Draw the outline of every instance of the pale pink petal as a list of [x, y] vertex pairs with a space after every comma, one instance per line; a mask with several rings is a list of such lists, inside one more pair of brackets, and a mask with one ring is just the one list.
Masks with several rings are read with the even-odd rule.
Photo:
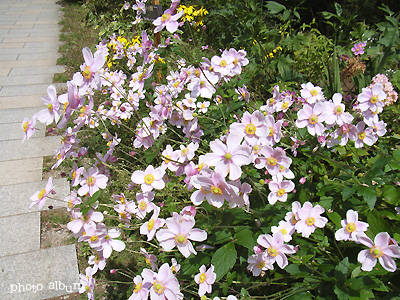
[[386, 255], [384, 255], [379, 258], [378, 259], [380, 263], [384, 269], [390, 272], [395, 272], [397, 268], [396, 263], [392, 258]]
[[375, 245], [380, 246], [378, 247], [383, 248], [389, 245], [390, 236], [389, 235], [387, 232], [381, 232], [377, 234], [374, 241]]
[[203, 241], [207, 239], [207, 232], [203, 230], [195, 228], [193, 229], [187, 234], [187, 238], [194, 241], [199, 241], [197, 242]]
[[371, 250], [367, 249], [364, 249], [366, 250], [362, 250], [358, 255], [358, 260], [362, 265], [361, 269], [364, 271], [371, 271], [376, 264], [377, 260], [368, 252]]

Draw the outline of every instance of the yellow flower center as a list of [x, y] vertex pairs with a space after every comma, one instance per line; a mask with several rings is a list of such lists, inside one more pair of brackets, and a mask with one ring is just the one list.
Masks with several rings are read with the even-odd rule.
[[212, 186], [211, 189], [210, 189], [213, 194], [218, 195], [222, 195], [222, 193], [223, 193], [221, 189], [215, 186]]
[[156, 280], [157, 281], [154, 281], [153, 285], [154, 291], [158, 294], [162, 294], [164, 292], [165, 288], [165, 286], [163, 284]]
[[258, 154], [260, 152], [261, 148], [259, 145], [255, 145], [253, 148], [255, 154]]
[[346, 231], [350, 233], [354, 232], [356, 230], [356, 226], [355, 223], [350, 222], [350, 224], [349, 222], [346, 226]]
[[221, 60], [220, 65], [222, 67], [226, 67], [227, 65], [227, 64], [226, 60]]
[[143, 201], [141, 202], [140, 202], [139, 206], [141, 210], [145, 210], [147, 207], [147, 203]]
[[154, 219], [150, 219], [148, 222], [148, 223], [147, 227], [150, 232], [153, 228], [155, 222]]
[[143, 283], [138, 283], [135, 285], [134, 292], [137, 293], [141, 290], [142, 284]]
[[25, 122], [23, 125], [23, 131], [26, 132], [28, 130], [29, 122]]
[[383, 254], [383, 252], [381, 248], [375, 245], [376, 246], [373, 246], [370, 250], [371, 255], [375, 257], [376, 258], [380, 258]]
[[358, 134], [358, 138], [362, 140], [366, 137], [366, 134], [364, 130], [363, 132], [361, 132]]
[[126, 213], [122, 212], [119, 214], [122, 219], [127, 219]]
[[270, 98], [268, 101], [268, 103], [271, 107], [272, 106], [275, 104], [275, 99], [274, 98]]
[[371, 99], [370, 97], [370, 102], [374, 104], [379, 101], [379, 97], [376, 95], [372, 95]]
[[202, 283], [206, 280], [206, 278], [205, 273], [203, 273], [200, 275], [199, 282]]
[[87, 177], [86, 182], [88, 186], [93, 186], [95, 184], [96, 180], [96, 178], [92, 176], [88, 176], [90, 177]]
[[53, 106], [50, 102], [47, 106], [47, 107], [49, 111], [53, 111]]
[[279, 251], [273, 247], [272, 246], [268, 248], [267, 251], [270, 256], [275, 257], [279, 254]]
[[44, 189], [38, 194], [38, 198], [41, 199], [43, 198], [46, 192], [46, 190]]
[[274, 157], [270, 157], [267, 159], [267, 163], [272, 166], [278, 165], [277, 164], [277, 159], [274, 158]]
[[317, 96], [318, 95], [318, 91], [316, 89], [312, 89], [310, 92], [311, 95], [313, 96]]
[[162, 22], [165, 22], [169, 20], [171, 16], [170, 14], [163, 14], [161, 18]]
[[342, 108], [340, 106], [336, 106], [334, 110], [334, 113], [337, 115], [341, 115], [343, 112]]
[[265, 267], [265, 261], [262, 261], [257, 264], [257, 268], [262, 269]]
[[71, 177], [73, 178], [71, 179], [75, 179], [76, 177], [76, 171], [72, 171]]
[[288, 102], [284, 102], [282, 106], [282, 110], [283, 108], [284, 110], [288, 108], [289, 103]]
[[312, 226], [315, 222], [315, 218], [311, 217], [310, 217], [306, 219], [306, 223], [307, 225]]
[[281, 235], [286, 235], [288, 233], [286, 229], [282, 228], [281, 230], [280, 228], [280, 232], [283, 234]]
[[90, 242], [91, 240], [93, 242], [98, 240], [98, 237], [97, 236], [93, 236], [90, 238]]
[[286, 192], [285, 189], [281, 189], [283, 188], [279, 189], [277, 193], [279, 197], [283, 196]]
[[88, 80], [92, 77], [91, 70], [90, 72], [90, 68], [89, 66], [85, 66], [84, 69], [85, 70], [81, 72], [84, 78]]
[[290, 222], [293, 224], [291, 225], [295, 225], [298, 221], [296, 218], [295, 214], [293, 214], [290, 220]]
[[317, 123], [318, 121], [318, 116], [317, 116], [313, 114], [309, 117], [309, 123], [313, 124], [313, 125]]
[[248, 123], [250, 124], [247, 124], [245, 128], [245, 132], [250, 135], [254, 135], [256, 131], [256, 125], [255, 127], [252, 123]]
[[273, 136], [274, 132], [274, 131], [273, 127], [269, 127], [269, 136]]
[[224, 157], [226, 160], [230, 160], [232, 157], [233, 156], [229, 153], [226, 153]]
[[127, 203], [126, 202], [124, 198], [123, 197], [119, 197], [120, 202], [123, 204]]
[[176, 234], [174, 240], [175, 238], [176, 243], [181, 244], [185, 244], [187, 241], [187, 237], [183, 234]]
[[154, 181], [154, 176], [151, 174], [147, 174], [146, 176], [145, 174], [144, 181], [145, 183], [149, 185]]

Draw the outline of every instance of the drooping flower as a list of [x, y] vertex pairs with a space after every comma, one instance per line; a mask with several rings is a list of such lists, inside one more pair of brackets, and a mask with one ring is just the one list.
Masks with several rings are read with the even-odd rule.
[[302, 236], [307, 238], [314, 232], [316, 228], [323, 228], [328, 221], [328, 219], [320, 216], [326, 210], [322, 206], [318, 205], [314, 206], [308, 201], [304, 203], [302, 208], [297, 211], [296, 216], [297, 221], [295, 225], [295, 228], [297, 232], [302, 234]]
[[22, 140], [22, 142], [23, 142], [28, 139], [32, 136], [35, 130], [36, 119], [34, 118], [30, 119], [25, 117], [21, 125], [21, 126], [24, 132], [24, 136]]
[[57, 96], [56, 88], [52, 85], [50, 85], [47, 89], [48, 96], [42, 96], [41, 98], [43, 102], [46, 106], [46, 109], [41, 110], [35, 114], [35, 118], [42, 123], [46, 123], [44, 124], [49, 125], [54, 121], [57, 123], [60, 117], [60, 111], [59, 113], [60, 105]]
[[35, 192], [30, 198], [31, 202], [32, 201], [29, 207], [30, 209], [33, 205], [38, 204], [38, 209], [40, 210], [44, 205], [47, 199], [47, 196], [51, 193], [54, 188], [53, 183], [53, 178], [51, 177], [49, 177], [48, 181], [46, 184], [45, 188], [40, 191]]
[[203, 241], [207, 239], [207, 232], [193, 227], [195, 225], [195, 221], [193, 217], [188, 218], [184, 218], [179, 222], [173, 218], [166, 219], [166, 223], [167, 229], [161, 229], [157, 232], [156, 237], [165, 251], [170, 251], [176, 246], [181, 253], [187, 258], [192, 253], [196, 255], [197, 253], [193, 247], [190, 240], [197, 241]]
[[93, 300], [95, 299], [94, 290], [95, 283], [95, 279], [93, 276], [94, 273], [92, 268], [91, 267], [87, 267], [85, 271], [85, 275], [81, 274], [79, 274], [81, 287], [79, 288], [79, 292], [80, 294], [86, 292], [89, 300]]
[[369, 225], [369, 224], [364, 222], [358, 221], [358, 212], [351, 209], [347, 211], [346, 215], [346, 219], [341, 221], [342, 228], [336, 231], [335, 236], [336, 240], [342, 240], [346, 241], [350, 240], [358, 242], [357, 241], [356, 236], [360, 233], [366, 231]]
[[216, 274], [214, 271], [214, 267], [212, 264], [208, 270], [207, 271], [205, 265], [202, 265], [199, 270], [201, 270], [199, 274], [195, 275], [194, 279], [197, 284], [199, 285], [199, 289], [198, 293], [200, 297], [201, 297], [207, 293], [211, 293], [212, 291], [212, 284], [215, 282], [216, 278]]
[[362, 250], [358, 255], [358, 261], [362, 264], [361, 269], [364, 271], [371, 271], [376, 264], [377, 259], [384, 269], [390, 272], [395, 272], [397, 268], [396, 264], [392, 257], [396, 258], [400, 258], [399, 246], [390, 243], [391, 239], [387, 232], [379, 232], [375, 237], [374, 242], [364, 234], [359, 234], [356, 239], [362, 244], [371, 249]]
[[140, 234], [147, 235], [148, 241], [152, 240], [155, 234], [157, 229], [161, 228], [165, 223], [165, 219], [158, 218], [160, 210], [160, 208], [156, 206], [154, 209], [151, 219], [140, 226]]
[[150, 283], [145, 284], [143, 281], [142, 277], [139, 275], [137, 275], [133, 280], [133, 281], [135, 285], [132, 295], [127, 299], [130, 300], [137, 300], [148, 299], [149, 289], [151, 285]]

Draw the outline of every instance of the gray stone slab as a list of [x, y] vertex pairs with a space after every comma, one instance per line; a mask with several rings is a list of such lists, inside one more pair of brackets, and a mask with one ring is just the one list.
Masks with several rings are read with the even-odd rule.
[[51, 30], [53, 31], [39, 32], [34, 32], [29, 34], [29, 36], [30, 38], [41, 37], [44, 35], [47, 37], [53, 37], [53, 38], [58, 40], [58, 38], [60, 34], [59, 30]]
[[[41, 190], [46, 187], [47, 180], [41, 181], [29, 183], [25, 183], [0, 187], [0, 192], [2, 196], [0, 200], [0, 218], [17, 214], [23, 214], [39, 210], [36, 204], [33, 208], [28, 208], [31, 203], [30, 197], [36, 192]], [[56, 179], [53, 178], [53, 185], [55, 186], [54, 190], [56, 194], [51, 196], [52, 199], [48, 199], [41, 210], [48, 210], [48, 206], [51, 205], [55, 208], [67, 207], [67, 203], [63, 201], [69, 194], [69, 184], [66, 178]], [[14, 192], [18, 190], [18, 193]]]
[[46, 91], [48, 86], [48, 84], [40, 84], [36, 85], [32, 85], [14, 86], [4, 86], [0, 92], [0, 97], [5, 96], [18, 96], [27, 95], [38, 94], [47, 95]]
[[[9, 123], [14, 122], [17, 120], [23, 120], [24, 116], [31, 117], [38, 109], [43, 107], [43, 102], [41, 99], [41, 95], [28, 95], [26, 96], [18, 96], [0, 97], [0, 123]], [[4, 110], [11, 110], [9, 111], [1, 111]], [[18, 115], [14, 114], [18, 113]]]
[[19, 54], [17, 60], [27, 60], [31, 59], [33, 60], [37, 60], [54, 59], [55, 63], [60, 56], [61, 58], [61, 54], [60, 54], [53, 50], [53, 51], [44, 52], [40, 53], [23, 54]]
[[24, 47], [25, 43], [26, 42], [12, 43], [5, 43], [3, 40], [2, 43], [0, 45], [0, 49], [11, 49], [20, 48]]
[[40, 211], [30, 213], [17, 215], [0, 218], [0, 229], [2, 233], [0, 236], [0, 244], [2, 245], [0, 248], [0, 257], [3, 256], [38, 250], [40, 249]]
[[0, 22], [0, 28], [5, 29], [17, 29], [21, 28], [25, 29], [34, 28], [34, 25], [32, 24], [17, 25], [13, 24], [15, 22], [10, 23], [12, 24], [2, 24], [2, 22]]
[[[11, 140], [18, 140], [22, 142], [22, 139], [24, 135], [24, 133], [22, 129], [22, 120], [21, 122], [0, 124], [0, 141]], [[35, 131], [32, 137], [30, 138], [33, 138], [44, 137], [46, 132], [46, 125], [39, 122], [37, 122], [35, 126]], [[26, 116], [26, 117], [31, 118], [32, 116], [28, 115], [30, 116]]]
[[49, 42], [54, 41], [54, 37], [51, 37], [42, 36], [38, 37], [31, 37], [23, 38], [17, 37], [13, 38], [13, 37], [4, 38], [3, 42], [5, 43], [10, 42]]
[[19, 32], [21, 33], [17, 33], [9, 34], [11, 33], [0, 34], [0, 37], [8, 39], [9, 38], [28, 38], [30, 35], [30, 33], [29, 33]]
[[5, 33], [11, 34], [24, 33], [32, 34], [30, 33], [40, 33], [45, 35], [49, 33], [57, 32], [59, 31], [58, 27], [47, 27], [45, 26], [41, 28], [27, 28], [9, 29], [0, 29], [0, 34], [2, 34], [1, 30], [7, 30], [9, 31]]
[[11, 68], [0, 68], [0, 76], [8, 76], [10, 74]]
[[58, 40], [58, 38], [56, 41], [53, 37], [53, 41], [43, 42], [29, 42], [25, 43], [24, 48], [31, 48], [29, 49], [36, 48], [41, 48], [46, 47], [44, 48], [54, 49], [58, 50], [58, 48], [61, 44]]
[[27, 158], [49, 156], [54, 155], [56, 149], [60, 148], [60, 144], [61, 138], [58, 136], [49, 136], [45, 137], [31, 138], [27, 140], [22, 144], [20, 140], [10, 140], [0, 141], [0, 162], [22, 159]]
[[45, 59], [41, 60], [27, 60], [21, 61], [23, 60], [15, 61], [0, 61], [0, 66], [1, 64], [2, 68], [6, 68], [11, 67], [11, 68], [18, 67], [25, 67], [44, 66], [52, 66], [56, 65], [56, 59]]
[[[0, 298], [3, 300], [41, 300], [68, 294], [79, 291], [79, 273], [76, 255], [75, 245], [68, 245], [66, 246], [54, 247], [33, 252], [0, 258], [0, 267], [2, 272], [0, 274]], [[37, 289], [35, 294], [32, 289], [27, 291], [28, 288], [33, 286]]]
[[10, 161], [0, 162], [0, 186], [10, 185], [17, 184], [21, 183], [34, 182], [42, 180], [43, 158], [41, 157], [35, 157], [37, 158], [32, 158]]
[[18, 58], [18, 54], [0, 54], [0, 61], [4, 60], [8, 61], [6, 60], [11, 61], [11, 60], [13, 61], [17, 59]]
[[19, 76], [14, 76], [0, 77], [0, 85], [5, 86], [13, 86], [17, 85], [19, 86], [23, 85], [42, 84], [49, 84], [52, 82], [53, 76], [52, 74], [42, 75], [36, 74], [38, 75], [32, 76], [33, 75]]
[[[7, 74], [10, 76], [33, 75], [46, 74], [50, 74], [61, 73], [65, 71], [65, 67], [63, 66], [58, 66], [36, 67], [14, 68], [13, 68]], [[0, 71], [0, 75], [2, 71], [2, 69], [1, 68]], [[5, 69], [4, 73], [5, 71], [10, 69]]]
[[37, 47], [33, 48], [27, 47], [23, 47], [15, 49], [9, 48], [0, 49], [0, 55], [3, 54], [29, 54], [44, 53], [54, 51], [52, 52], [57, 52], [59, 48], [59, 44], [49, 47]]

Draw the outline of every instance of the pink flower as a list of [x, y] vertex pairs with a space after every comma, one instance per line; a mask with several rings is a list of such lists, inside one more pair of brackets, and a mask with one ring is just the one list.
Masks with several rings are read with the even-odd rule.
[[373, 112], [384, 106], [384, 102], [382, 102], [386, 99], [387, 95], [383, 90], [383, 86], [381, 83], [377, 83], [371, 88], [373, 89], [368, 88], [364, 88], [362, 89], [362, 93], [358, 95], [357, 99], [359, 103], [358, 107], [364, 112], [365, 111], [370, 110]]
[[24, 119], [21, 126], [24, 132], [24, 136], [22, 140], [22, 142], [23, 142], [28, 139], [32, 136], [35, 130], [36, 119], [34, 118], [33, 117], [30, 121], [29, 118], [24, 118]]
[[192, 253], [196, 255], [197, 253], [194, 249], [190, 241], [190, 240], [197, 241], [201, 242], [207, 239], [207, 235], [206, 231], [194, 228], [195, 222], [194, 218], [184, 218], [180, 223], [173, 218], [167, 218], [166, 223], [167, 229], [161, 229], [157, 232], [156, 237], [165, 251], [170, 251], [176, 246], [181, 253], [187, 258]]
[[145, 286], [142, 277], [139, 275], [137, 275], [133, 280], [133, 281], [135, 285], [132, 295], [127, 299], [130, 300], [137, 300], [148, 299], [149, 289], [151, 285], [149, 283], [146, 285]]
[[81, 187], [79, 188], [78, 193], [81, 197], [87, 194], [88, 192], [91, 197], [97, 190], [106, 188], [107, 184], [108, 178], [107, 176], [103, 174], [99, 174], [99, 170], [95, 167], [94, 168], [90, 168], [88, 172], [85, 169], [83, 172], [83, 178], [80, 183]]
[[165, 170], [158, 168], [155, 169], [152, 165], [149, 165], [144, 172], [139, 170], [134, 171], [131, 177], [132, 182], [136, 184], [140, 184], [143, 192], [148, 192], [152, 190], [153, 188], [158, 189], [162, 189], [165, 187], [165, 183], [163, 179], [164, 173], [165, 175]]
[[268, 128], [266, 125], [266, 118], [263, 113], [259, 111], [255, 111], [251, 114], [246, 111], [243, 115], [241, 123], [233, 123], [230, 127], [230, 132], [240, 135], [240, 138], [244, 137], [246, 142], [252, 146], [257, 145], [259, 138], [266, 138], [268, 135]]
[[324, 99], [324, 96], [321, 87], [317, 86], [315, 86], [310, 82], [306, 83], [308, 84], [303, 84], [301, 85], [302, 89], [300, 91], [302, 99], [303, 98], [308, 102], [306, 103], [312, 104], [316, 102]]
[[94, 294], [95, 278], [93, 276], [94, 273], [92, 268], [91, 267], [87, 267], [85, 271], [85, 275], [81, 274], [79, 274], [81, 287], [79, 288], [79, 292], [80, 294], [86, 292], [89, 300], [93, 300], [95, 299]]
[[305, 177], [301, 177], [299, 181], [300, 184], [304, 184], [306, 182], [306, 178]]
[[292, 161], [291, 158], [287, 157], [285, 151], [281, 148], [275, 148], [275, 149], [270, 146], [262, 146], [260, 152], [260, 156], [254, 160], [254, 166], [258, 169], [266, 168], [269, 174], [273, 176], [277, 176], [280, 172], [281, 169], [285, 170], [289, 167]]
[[295, 253], [294, 246], [284, 244], [284, 238], [281, 232], [277, 232], [272, 236], [268, 234], [264, 234], [259, 236], [257, 240], [257, 243], [267, 249], [263, 254], [266, 260], [273, 264], [275, 261], [281, 269], [285, 268], [288, 264], [287, 258], [285, 254], [291, 254]]
[[47, 89], [48, 96], [42, 96], [41, 98], [45, 105], [46, 105], [46, 109], [41, 110], [35, 114], [36, 118], [42, 123], [46, 123], [44, 124], [49, 125], [54, 121], [57, 123], [60, 117], [59, 108], [60, 110], [60, 104], [57, 98], [56, 88], [52, 85], [50, 85]]
[[150, 212], [156, 207], [154, 203], [151, 202], [154, 198], [155, 193], [152, 190], [151, 192], [141, 193], [137, 193], [136, 195], [136, 199], [138, 204], [136, 214], [137, 218], [141, 219], [145, 219], [146, 214]]
[[211, 293], [212, 291], [212, 284], [215, 282], [216, 278], [216, 274], [214, 271], [214, 267], [212, 264], [208, 270], [206, 270], [206, 266], [202, 265], [199, 270], [200, 270], [200, 274], [195, 275], [194, 281], [199, 285], [199, 292], [198, 290], [199, 297], [201, 297], [207, 293]]
[[154, 33], [160, 32], [165, 26], [170, 33], [174, 33], [178, 28], [180, 24], [176, 21], [183, 15], [184, 11], [182, 9], [181, 11], [174, 15], [172, 15], [169, 13], [164, 12], [164, 14], [153, 21], [153, 25], [156, 26], [154, 30]]
[[[265, 255], [264, 254], [261, 249], [261, 252], [250, 256], [248, 259], [248, 263], [247, 270], [251, 271], [254, 276], [258, 276], [262, 273], [261, 272], [268, 269], [272, 270], [273, 269], [273, 265], [270, 260], [266, 259]], [[261, 248], [262, 250], [261, 246], [257, 245]]]
[[326, 107], [325, 103], [317, 102], [315, 105], [311, 106], [307, 104], [303, 106], [303, 107], [298, 113], [298, 118], [296, 121], [296, 127], [301, 128], [307, 127], [308, 132], [312, 135], [322, 135], [325, 129], [324, 125], [321, 122], [325, 121], [325, 115]]
[[140, 248], [140, 252], [145, 256], [145, 259], [146, 263], [150, 265], [153, 271], [157, 269], [156, 260], [157, 262], [157, 257], [153, 254], [148, 254], [146, 250], [144, 248]]
[[160, 268], [157, 273], [148, 269], [144, 269], [141, 274], [145, 282], [144, 287], [149, 288], [150, 292], [150, 300], [176, 300], [180, 299], [180, 286], [178, 281], [170, 269], [169, 265], [165, 262]]
[[323, 228], [328, 221], [328, 219], [319, 215], [325, 212], [323, 207], [319, 205], [313, 207], [311, 203], [307, 201], [304, 204], [302, 208], [297, 211], [296, 216], [298, 220], [295, 226], [296, 231], [302, 234], [302, 236], [307, 238], [314, 232], [316, 228]]
[[349, 138], [355, 142], [355, 146], [356, 148], [360, 148], [364, 146], [364, 144], [371, 146], [378, 140], [378, 137], [374, 134], [373, 129], [369, 127], [365, 129], [365, 123], [362, 121], [355, 126], [357, 130], [356, 132], [350, 132]]
[[273, 205], [274, 204], [278, 201], [282, 202], [286, 202], [287, 198], [287, 193], [291, 192], [295, 188], [295, 184], [291, 181], [287, 180], [282, 180], [284, 181], [278, 182], [273, 181], [269, 182], [270, 195], [269, 193], [268, 198], [269, 203]]
[[274, 235], [278, 231], [282, 233], [285, 242], [288, 242], [292, 240], [292, 236], [295, 231], [295, 226], [289, 221], [281, 220], [278, 225], [279, 226], [273, 226], [271, 227], [271, 231]]
[[153, 215], [152, 215], [151, 219], [140, 226], [140, 234], [147, 235], [148, 241], [152, 240], [155, 234], [156, 230], [163, 226], [165, 224], [165, 220], [164, 219], [160, 219], [158, 218], [160, 210], [160, 208], [156, 206], [154, 209]]
[[83, 92], [87, 90], [89, 86], [98, 89], [101, 83], [99, 72], [103, 66], [106, 61], [106, 57], [104, 53], [100, 51], [96, 51], [94, 56], [91, 51], [88, 47], [82, 48], [82, 52], [84, 59], [85, 63], [80, 66], [81, 71], [74, 74], [72, 83], [77, 86], [79, 86]]
[[345, 105], [341, 103], [342, 99], [342, 95], [339, 93], [335, 93], [332, 98], [332, 102], [328, 102], [327, 109], [328, 109], [325, 122], [328, 124], [333, 125], [331, 124], [336, 124], [340, 126], [347, 123], [347, 124], [351, 124], [354, 118], [350, 113], [344, 112], [345, 108]]
[[250, 154], [251, 150], [248, 146], [244, 145], [240, 145], [241, 138], [236, 134], [230, 133], [226, 140], [226, 144], [221, 142], [223, 141], [217, 140], [210, 142], [210, 148], [213, 153], [209, 153], [205, 155], [205, 159], [209, 166], [215, 166], [215, 169], [219, 171], [224, 177], [229, 173], [229, 179], [234, 180], [239, 179], [242, 173], [241, 166], [244, 165], [248, 165], [252, 160]]
[[346, 241], [350, 240], [358, 242], [357, 241], [356, 236], [360, 233], [365, 232], [370, 224], [364, 222], [358, 221], [358, 212], [351, 209], [347, 211], [346, 216], [346, 220], [342, 220], [341, 222], [342, 228], [337, 231], [336, 230], [335, 237], [337, 241], [342, 240]]
[[384, 269], [390, 272], [395, 272], [397, 268], [395, 262], [392, 257], [400, 258], [399, 248], [397, 245], [389, 243], [391, 239], [387, 232], [381, 232], [376, 235], [374, 242], [364, 234], [360, 234], [357, 238], [360, 243], [370, 248], [371, 249], [362, 250], [358, 255], [358, 261], [362, 264], [361, 269], [364, 271], [371, 271], [376, 264], [378, 259]]
[[119, 252], [120, 252], [125, 249], [125, 243], [122, 241], [115, 239], [119, 237], [121, 232], [116, 229], [112, 228], [108, 230], [108, 232], [102, 237], [101, 241], [101, 245], [103, 253], [104, 258], [109, 258], [112, 252], [112, 250]]
[[355, 44], [353, 48], [351, 48], [351, 51], [353, 51], [354, 55], [364, 54], [364, 49], [366, 45], [366, 43], [364, 42], [360, 42], [356, 44]]
[[48, 181], [46, 184], [45, 188], [40, 191], [35, 192], [30, 198], [30, 199], [32, 202], [29, 207], [30, 209], [33, 205], [38, 204], [38, 209], [40, 210], [44, 205], [47, 199], [47, 196], [51, 193], [54, 188], [53, 183], [52, 184], [53, 178], [51, 177], [49, 177]]

